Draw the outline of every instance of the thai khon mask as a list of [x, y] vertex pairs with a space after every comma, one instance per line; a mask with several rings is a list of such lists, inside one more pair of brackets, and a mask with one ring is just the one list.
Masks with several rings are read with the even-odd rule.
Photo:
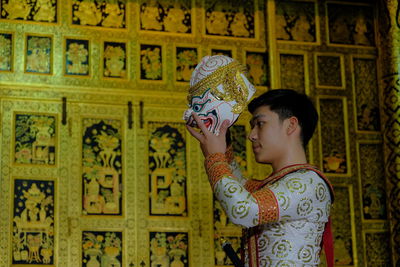
[[208, 130], [218, 135], [222, 124], [225, 120], [229, 120], [229, 127], [238, 119], [239, 115], [243, 112], [251, 98], [255, 94], [255, 89], [245, 76], [246, 68], [237, 61], [229, 57], [220, 55], [214, 56], [207, 56], [202, 59], [193, 72], [191, 77], [188, 98], [189, 107], [184, 113], [184, 119], [190, 127], [198, 127], [192, 115], [193, 112], [197, 114], [204, 123]]

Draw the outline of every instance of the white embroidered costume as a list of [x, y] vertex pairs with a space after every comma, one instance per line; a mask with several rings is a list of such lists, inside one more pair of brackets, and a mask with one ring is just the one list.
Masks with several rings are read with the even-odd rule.
[[329, 184], [319, 171], [310, 165], [295, 165], [287, 167], [281, 170], [262, 181], [245, 179], [241, 176], [235, 163], [228, 164], [228, 158], [223, 154], [217, 153], [206, 157], [206, 168], [214, 193], [232, 222], [244, 227], [244, 249], [245, 266], [318, 266], [321, 243], [325, 225], [328, 221], [331, 203], [331, 188]]

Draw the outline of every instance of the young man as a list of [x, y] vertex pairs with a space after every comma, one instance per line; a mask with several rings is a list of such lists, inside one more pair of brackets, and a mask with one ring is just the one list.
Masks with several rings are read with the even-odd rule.
[[[264, 180], [246, 180], [241, 176], [236, 164], [232, 162], [231, 151], [227, 151], [226, 139], [227, 123], [223, 123], [218, 136], [210, 132], [196, 113], [191, 114], [202, 132], [200, 132], [187, 125], [188, 130], [200, 142], [205, 158], [205, 167], [214, 193], [232, 222], [244, 227], [244, 251], [242, 258], [246, 266], [318, 266], [322, 240], [329, 216], [331, 204], [333, 200], [333, 191], [331, 185], [315, 167], [307, 164], [305, 148], [312, 136], [317, 124], [318, 116], [314, 107], [308, 97], [291, 90], [280, 89], [268, 91], [251, 102], [248, 106], [249, 110], [252, 114], [251, 125], [251, 131], [249, 135], [256, 161], [260, 163], [271, 164], [274, 172]], [[333, 251], [329, 255], [328, 262], [332, 261]]]

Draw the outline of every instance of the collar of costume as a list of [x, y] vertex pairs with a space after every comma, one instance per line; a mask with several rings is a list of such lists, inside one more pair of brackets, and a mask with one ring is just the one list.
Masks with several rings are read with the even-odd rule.
[[[233, 113], [240, 114], [246, 107], [247, 102], [249, 94], [249, 91], [243, 78], [241, 75], [247, 73], [247, 68], [238, 62], [239, 61], [234, 60], [228, 64], [220, 67], [200, 81], [196, 83], [196, 84], [189, 88], [188, 101], [190, 103], [193, 96], [202, 95], [206, 90], [210, 89], [211, 93], [218, 99], [228, 102], [232, 101], [236, 101], [238, 103], [233, 106], [232, 111]], [[224, 86], [223, 87], [222, 91], [217, 88], [220, 85]]]
[[312, 165], [308, 164], [293, 164], [295, 165], [290, 165], [283, 168], [271, 174], [270, 176], [263, 180], [249, 180], [246, 184], [245, 186], [248, 191], [253, 192], [254, 192], [260, 189], [264, 186], [268, 184], [271, 184], [277, 181], [287, 175], [293, 172], [304, 169], [313, 171], [315, 172], [325, 181], [329, 188], [331, 196], [332, 204], [334, 200], [334, 193], [332, 184], [330, 182], [320, 170], [316, 167]]

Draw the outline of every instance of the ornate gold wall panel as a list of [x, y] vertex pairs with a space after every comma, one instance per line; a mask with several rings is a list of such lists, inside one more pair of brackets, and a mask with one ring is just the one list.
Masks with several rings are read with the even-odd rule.
[[400, 249], [398, 245], [400, 240], [400, 232], [399, 199], [399, 160], [400, 156], [399, 145], [400, 138], [398, 129], [400, 113], [399, 105], [400, 103], [400, 92], [399, 83], [400, 77], [399, 64], [400, 60], [398, 48], [400, 44], [400, 25], [399, 21], [400, 7], [398, 1], [389, 1], [379, 1], [379, 17], [381, 26], [379, 31], [380, 47], [381, 84], [383, 97], [382, 101], [383, 105], [382, 112], [382, 122], [384, 138], [385, 168], [388, 204], [388, 214], [390, 219], [390, 238], [392, 262], [393, 265], [399, 265], [400, 261]]
[[[176, 264], [180, 266], [231, 266], [215, 237], [221, 235], [230, 238], [236, 249], [241, 230], [229, 223], [213, 200], [213, 196], [203, 168], [203, 161], [198, 144], [185, 130], [182, 115], [186, 107], [186, 94], [191, 73], [202, 56], [213, 54], [227, 54], [247, 65], [250, 79], [258, 87], [257, 96], [270, 88], [287, 87], [303, 92], [312, 98], [319, 110], [320, 125], [307, 150], [308, 159], [327, 173], [336, 188], [336, 203], [332, 209], [337, 266], [388, 266], [391, 262], [387, 240], [390, 230], [396, 234], [397, 219], [389, 226], [384, 193], [381, 122], [396, 122], [398, 118], [395, 99], [398, 94], [395, 72], [385, 72], [385, 83], [379, 84], [381, 68], [377, 63], [377, 45], [375, 4], [371, 1], [294, 0], [290, 1], [226, 1], [194, 0], [172, 1], [32, 0], [28, 1], [0, 0], [0, 44], [1, 158], [0, 203], [8, 203], [0, 208], [0, 255], [0, 267], [21, 265], [88, 266], [99, 264], [131, 267]], [[248, 176], [260, 179], [271, 173], [270, 166], [256, 164], [247, 138], [249, 113], [244, 113], [233, 130], [236, 157]], [[394, 214], [396, 168], [388, 163], [396, 160], [396, 149], [391, 145], [385, 152], [391, 178], [387, 198], [389, 210]], [[386, 134], [396, 143], [396, 133], [394, 128]], [[387, 114], [380, 119], [380, 110]], [[379, 86], [387, 91], [380, 93]]]

